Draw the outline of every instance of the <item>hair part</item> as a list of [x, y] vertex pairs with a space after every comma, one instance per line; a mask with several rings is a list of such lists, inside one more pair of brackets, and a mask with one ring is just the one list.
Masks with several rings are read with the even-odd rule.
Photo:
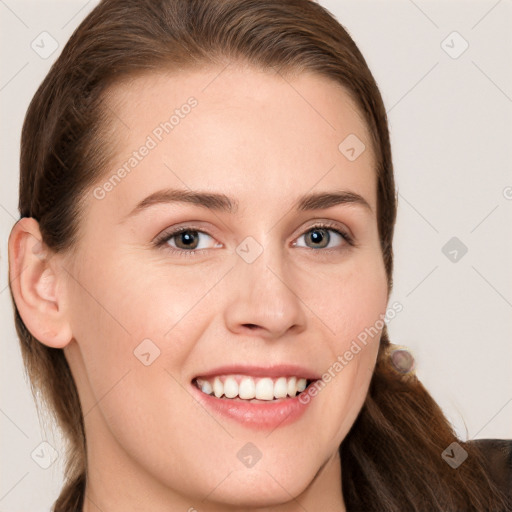
[[[165, 69], [177, 71], [230, 62], [244, 62], [258, 69], [276, 68], [281, 73], [313, 72], [340, 84], [354, 101], [368, 128], [375, 157], [377, 184], [377, 222], [389, 293], [392, 288], [393, 260], [392, 242], [397, 206], [387, 116], [378, 87], [363, 57], [350, 35], [327, 10], [311, 0], [102, 0], [76, 29], [30, 103], [23, 127], [21, 145], [19, 203], [20, 216], [38, 220], [44, 244], [54, 252], [73, 252], [80, 240], [80, 224], [87, 194], [107, 170], [113, 150], [109, 136], [113, 120], [106, 101], [111, 88], [128, 78]], [[482, 458], [475, 448], [463, 444], [470, 456], [456, 472], [441, 459], [441, 452], [457, 438], [441, 410], [418, 380], [392, 371], [387, 354], [390, 343], [384, 326], [377, 363], [364, 406], [340, 448], [343, 492], [347, 510], [389, 512], [400, 510], [423, 511], [472, 510], [480, 512], [501, 510], [504, 502], [485, 471]], [[63, 350], [44, 346], [28, 331], [17, 309], [11, 291], [22, 354], [33, 392], [38, 394], [56, 418], [68, 441], [66, 483], [53, 508], [54, 512], [75, 511], [83, 508], [87, 468], [84, 423], [77, 389]]]

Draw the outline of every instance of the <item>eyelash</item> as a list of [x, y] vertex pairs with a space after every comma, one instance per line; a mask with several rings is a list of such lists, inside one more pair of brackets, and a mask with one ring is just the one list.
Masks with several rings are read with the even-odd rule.
[[[169, 233], [165, 233], [156, 239], [154, 243], [155, 247], [164, 247], [170, 239], [184, 232], [191, 231], [196, 231], [207, 235], [213, 238], [210, 234], [191, 225], [181, 227]], [[354, 241], [347, 232], [341, 229], [337, 225], [325, 222], [310, 226], [301, 236], [316, 229], [324, 229], [335, 232], [343, 238], [351, 247], [356, 245]], [[194, 257], [203, 252], [204, 251], [208, 251], [210, 249], [198, 249], [186, 250], [173, 248], [167, 245], [168, 246], [163, 248], [181, 257]], [[322, 249], [320, 250], [327, 251], [340, 250], [344, 247], [337, 247], [339, 248]], [[308, 248], [314, 251], [318, 251], [319, 249]]]

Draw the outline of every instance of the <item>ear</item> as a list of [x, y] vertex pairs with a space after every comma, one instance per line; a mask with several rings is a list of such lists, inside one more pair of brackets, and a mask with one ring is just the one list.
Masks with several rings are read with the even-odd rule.
[[52, 252], [43, 244], [38, 222], [33, 218], [26, 217], [19, 220], [12, 229], [9, 239], [9, 279], [14, 299], [22, 320], [29, 331], [38, 341], [52, 348], [63, 348], [72, 340], [71, 328], [67, 317], [66, 276], [58, 254]]

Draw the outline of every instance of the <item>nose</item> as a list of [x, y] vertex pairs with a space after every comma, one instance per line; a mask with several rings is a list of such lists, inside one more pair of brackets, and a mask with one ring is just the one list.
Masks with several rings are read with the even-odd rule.
[[235, 267], [231, 273], [231, 287], [229, 293], [229, 301], [224, 314], [227, 328], [233, 333], [269, 339], [278, 339], [292, 332], [296, 335], [305, 329], [307, 319], [305, 311], [306, 306], [302, 301], [298, 291], [293, 288], [294, 277], [290, 268], [283, 260], [283, 252], [277, 248], [273, 250], [267, 247], [255, 261], [249, 263], [242, 258], [238, 258]]

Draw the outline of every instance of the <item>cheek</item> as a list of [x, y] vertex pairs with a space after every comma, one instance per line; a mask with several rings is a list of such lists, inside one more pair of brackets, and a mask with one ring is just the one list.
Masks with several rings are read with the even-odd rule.
[[[151, 266], [151, 272], [141, 258], [111, 258], [110, 265], [105, 252], [102, 257], [103, 265], [83, 266], [72, 288], [70, 309], [74, 336], [78, 342], [84, 383], [84, 411], [101, 401], [100, 409], [112, 416], [108, 421], [117, 422], [114, 412], [122, 419], [134, 409], [147, 407], [143, 402], [148, 400], [148, 389], [164, 393], [170, 402], [183, 400], [183, 390], [178, 383], [182, 381], [182, 374], [188, 367], [190, 355], [208, 327], [213, 313], [218, 312], [219, 296], [211, 292], [227, 272], [223, 267], [194, 272], [185, 266], [171, 269], [164, 262]], [[114, 388], [122, 391], [118, 403], [115, 397]], [[106, 411], [107, 403], [112, 407], [111, 412]], [[152, 400], [157, 408], [162, 405]]]
[[325, 431], [326, 439], [335, 439], [338, 444], [342, 441], [355, 420], [364, 402], [375, 364], [385, 317], [387, 302], [387, 279], [382, 261], [376, 257], [354, 261], [353, 265], [343, 268], [336, 278], [325, 279], [324, 294], [318, 294], [315, 303], [312, 294], [310, 300], [318, 306], [316, 313], [326, 327], [327, 347], [320, 348], [329, 355], [322, 378], [316, 385], [317, 395], [320, 399], [315, 401], [320, 409], [319, 413], [325, 420]]
[[75, 285], [73, 291], [73, 302], [70, 308], [74, 325], [80, 333], [81, 344], [92, 349], [100, 344], [103, 351], [115, 351], [121, 359], [124, 353], [130, 353], [146, 338], [153, 339], [155, 343], [171, 335], [176, 326], [191, 312], [197, 302], [204, 296], [215, 281], [215, 275], [209, 274], [207, 278], [192, 279], [178, 269], [171, 274], [165, 266], [152, 266], [150, 270], [143, 263], [143, 257], [126, 259], [119, 258], [107, 265], [97, 265], [82, 269], [79, 280], [80, 284]]
[[[154, 272], [150, 275], [132, 261], [130, 265], [108, 265], [83, 267], [72, 287], [70, 309], [73, 333], [78, 345], [85, 372], [94, 400], [98, 400], [128, 372], [140, 374], [147, 379], [159, 369], [161, 374], [163, 367], [162, 361], [169, 358], [169, 342], [172, 341], [172, 365], [179, 368], [187, 356], [196, 335], [191, 331], [186, 338], [178, 336], [180, 323], [198, 300], [198, 290]], [[199, 321], [194, 328], [200, 329]]]
[[331, 349], [337, 355], [342, 354], [349, 349], [352, 341], [358, 339], [369, 346], [375, 338], [378, 343], [388, 300], [388, 290], [386, 274], [383, 261], [378, 250], [360, 251], [360, 253], [337, 266], [332, 266], [321, 272], [306, 272], [299, 282], [300, 296], [321, 323]]

